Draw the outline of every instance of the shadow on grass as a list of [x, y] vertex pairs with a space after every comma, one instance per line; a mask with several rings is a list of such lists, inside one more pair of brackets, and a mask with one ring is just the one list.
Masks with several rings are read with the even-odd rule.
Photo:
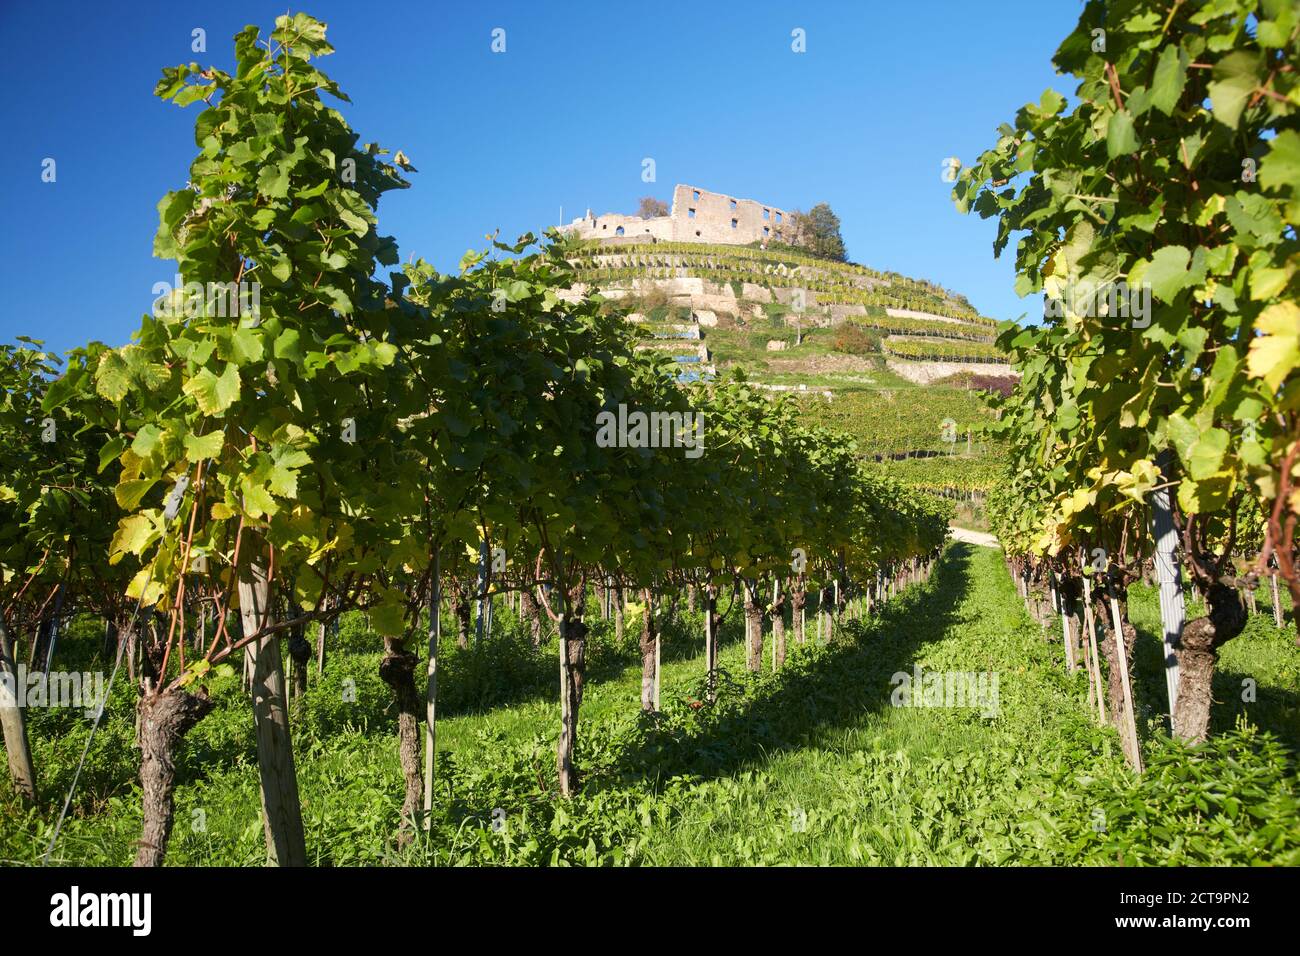
[[888, 706], [891, 674], [910, 670], [917, 652], [928, 643], [939, 640], [962, 619], [955, 612], [970, 588], [971, 545], [955, 544], [936, 567], [930, 581], [897, 597], [869, 620], [848, 623], [843, 635], [820, 653], [794, 655], [777, 678], [761, 683], [754, 697], [736, 699], [723, 695], [719, 700], [720, 716], [694, 731], [675, 733], [658, 730], [648, 717], [646, 731], [637, 743], [623, 751], [606, 770], [589, 778], [590, 787], [616, 786], [629, 779], [650, 779], [655, 785], [684, 773], [705, 778], [728, 776], [770, 759], [772, 753], [806, 746], [827, 730], [861, 722], [863, 715]]

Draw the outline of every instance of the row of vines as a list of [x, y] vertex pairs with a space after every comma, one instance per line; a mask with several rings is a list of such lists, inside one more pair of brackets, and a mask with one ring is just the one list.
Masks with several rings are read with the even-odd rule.
[[656, 242], [649, 246], [603, 245], [599, 242], [585, 241], [574, 251], [573, 260], [578, 269], [606, 266], [618, 266], [716, 268], [718, 262], [744, 263], [746, 271], [755, 272], [758, 265], [764, 273], [796, 272], [810, 278], [824, 277], [835, 286], [861, 288], [882, 285], [897, 290], [900, 295], [930, 301], [940, 305], [943, 314], [990, 326], [995, 324], [993, 320], [979, 316], [966, 300], [936, 284], [890, 272], [882, 272], [852, 263], [840, 263], [814, 257], [784, 248], [778, 251], [740, 246], [673, 242]]
[[[1117, 724], [1130, 762], [1141, 767], [1130, 678], [1136, 631], [1128, 616], [1128, 587], [1145, 573], [1159, 581], [1169, 725], [1174, 737], [1196, 744], [1208, 735], [1217, 652], [1244, 629], [1257, 586], [1282, 584], [1300, 605], [1295, 529], [1300, 510], [1300, 378], [1300, 252], [1294, 226], [1300, 210], [1300, 14], [1289, 0], [1216, 0], [1204, 3], [1092, 0], [1054, 58], [1058, 70], [1080, 80], [1072, 100], [1050, 90], [1000, 129], [998, 142], [956, 181], [957, 206], [997, 221], [996, 253], [1014, 243], [1020, 294], [1039, 293], [1060, 307], [1040, 327], [1008, 328], [999, 339], [1023, 377], [993, 429], [1008, 446], [1009, 469], [989, 496], [989, 512], [1027, 602], [1061, 618], [1069, 667], [1087, 666], [1098, 717]], [[1150, 290], [1150, 314], [1129, 314], [1078, 294], [1079, 290]], [[1204, 599], [1205, 615], [1185, 621], [1188, 584]]]
[[907, 360], [964, 362], [998, 364], [1007, 364], [1007, 358], [999, 345], [974, 341], [958, 343], [908, 338], [888, 338], [882, 346], [887, 355]]
[[[637, 349], [628, 325], [594, 300], [561, 298], [574, 282], [570, 242], [526, 238], [466, 256], [457, 275], [443, 275], [419, 260], [377, 279], [399, 261], [394, 240], [379, 233], [376, 209], [383, 193], [408, 186], [409, 160], [360, 140], [324, 95], [347, 99], [313, 61], [331, 51], [322, 23], [302, 14], [279, 17], [267, 39], [252, 25], [236, 35], [234, 72], [192, 64], [166, 69], [155, 93], [180, 107], [200, 103], [189, 182], [161, 199], [154, 254], [176, 261], [187, 286], [143, 320], [131, 344], [117, 349], [93, 342], [58, 361], [31, 339], [0, 349], [0, 666], [12, 676], [20, 659], [47, 670], [58, 661], [57, 623], [75, 612], [105, 621], [105, 644], [137, 684], [143, 827], [136, 864], [161, 865], [172, 827], [175, 760], [186, 734], [214, 708], [205, 683], [242, 661], [254, 726], [268, 860], [286, 866], [308, 861], [286, 698], [285, 652], [304, 681], [308, 628], [320, 629], [347, 611], [363, 610], [385, 652], [379, 673], [393, 692], [405, 786], [401, 826], [409, 833], [439, 797], [435, 779], [438, 647], [445, 603], [507, 593], [534, 622], [549, 619], [559, 632], [559, 727], [555, 770], [561, 797], [579, 790], [575, 752], [585, 675], [586, 608], [593, 585], [640, 597], [648, 607], [688, 591], [704, 600], [708, 684], [716, 686], [716, 595], [733, 586], [743, 592], [750, 668], [761, 667], [765, 626], [772, 628], [776, 663], [784, 656], [783, 608], [792, 607], [796, 640], [803, 640], [803, 605], [814, 592], [828, 615], [875, 602], [925, 574], [944, 543], [950, 505], [869, 473], [850, 444], [740, 380], [675, 385], [671, 361]], [[13, 786], [32, 803], [41, 795], [21, 707], [0, 706]], [[256, 312], [180, 308], [191, 290], [254, 281], [261, 287]], [[653, 709], [658, 660], [653, 614], [643, 616], [644, 708]], [[676, 416], [677, 429], [630, 426], [611, 435], [601, 420], [630, 411]]]
[[806, 276], [776, 272], [759, 273], [745, 268], [721, 265], [704, 268], [681, 265], [666, 266], [604, 265], [595, 263], [588, 266], [579, 265], [576, 274], [578, 281], [601, 286], [640, 279], [663, 280], [697, 277], [702, 273], [718, 283], [735, 285], [738, 298], [742, 284], [757, 284], [767, 288], [801, 289], [815, 294], [818, 304], [847, 304], [871, 307], [889, 307], [948, 316], [974, 322], [976, 317], [953, 308], [945, 299], [927, 296], [915, 291], [895, 291], [893, 286], [864, 290], [853, 284]]

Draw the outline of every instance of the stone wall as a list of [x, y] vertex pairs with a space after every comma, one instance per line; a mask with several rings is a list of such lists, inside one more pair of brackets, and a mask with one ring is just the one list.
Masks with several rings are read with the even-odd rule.
[[1021, 376], [1008, 364], [984, 363], [898, 360], [891, 357], [885, 361], [888, 369], [901, 377], [919, 385], [927, 385], [931, 382], [962, 372], [968, 372], [983, 376], [991, 376], [1017, 379]]
[[581, 237], [587, 239], [609, 239], [642, 237], [649, 236], [656, 240], [670, 241], [674, 239], [673, 222], [672, 217], [657, 217], [646, 219], [635, 216], [608, 213], [603, 215], [574, 220], [565, 230], [576, 230]]
[[746, 199], [741, 199], [679, 183], [674, 189], [670, 214], [665, 217], [644, 218], [613, 213], [596, 216], [588, 210], [587, 215], [559, 228], [573, 232], [585, 239], [610, 239], [648, 237], [654, 240], [745, 245], [757, 241], [788, 242], [791, 238], [791, 223], [787, 210]]
[[675, 187], [670, 217], [674, 223], [674, 238], [678, 241], [745, 245], [757, 241], [786, 241], [791, 224], [786, 210], [747, 199], [741, 199], [687, 185], [680, 184]]

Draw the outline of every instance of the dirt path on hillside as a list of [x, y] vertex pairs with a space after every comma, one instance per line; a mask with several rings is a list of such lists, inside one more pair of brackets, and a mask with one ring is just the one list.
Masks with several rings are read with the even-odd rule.
[[988, 547], [996, 548], [1000, 546], [996, 537], [989, 533], [952, 526], [949, 530], [952, 540]]

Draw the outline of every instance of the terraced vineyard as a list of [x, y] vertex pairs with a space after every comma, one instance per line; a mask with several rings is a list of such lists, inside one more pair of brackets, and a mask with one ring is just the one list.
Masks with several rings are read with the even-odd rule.
[[580, 243], [570, 255], [577, 276], [586, 283], [602, 287], [633, 280], [665, 280], [690, 276], [704, 278], [720, 284], [751, 283], [767, 288], [802, 289], [812, 293], [819, 305], [846, 304], [913, 310], [956, 319], [978, 327], [978, 334], [992, 336], [996, 322], [979, 315], [965, 298], [928, 281], [873, 270], [856, 264], [832, 262], [784, 249], [759, 249], [735, 246], [663, 242], [641, 245], [588, 241]]
[[[1006, 368], [1005, 356], [994, 343], [996, 324], [978, 315], [964, 298], [934, 284], [846, 263], [828, 262], [785, 248], [758, 248], [664, 242], [633, 244], [587, 241], [568, 254], [578, 276], [598, 290], [616, 290], [619, 303], [646, 302], [644, 318], [636, 319], [643, 347], [672, 350], [668, 344], [680, 338], [682, 367], [708, 373], [737, 368], [773, 392], [793, 392], [807, 421], [825, 425], [852, 439], [861, 458], [911, 487], [948, 495], [982, 493], [992, 482], [1000, 447], [981, 430], [993, 419], [981, 390], [916, 383], [894, 374], [886, 365], [894, 360], [921, 367], [934, 362], [975, 367]], [[693, 296], [673, 283], [683, 279], [703, 280], [706, 300], [718, 324], [699, 327]], [[842, 351], [845, 337], [876, 336], [875, 354], [856, 356]], [[805, 310], [798, 310], [792, 295], [797, 288], [808, 292]], [[706, 364], [695, 359], [699, 340], [705, 344]]]
[[805, 415], [808, 419], [853, 435], [860, 452], [872, 457], [892, 458], [924, 453], [947, 455], [966, 451], [968, 443], [985, 446], [987, 438], [980, 430], [994, 418], [980, 392], [942, 386], [890, 388], [863, 386], [849, 386], [834, 390], [832, 400], [804, 396], [801, 400]]
[[[690, 376], [737, 368], [776, 393], [793, 390], [807, 419], [828, 426], [853, 439], [860, 455], [911, 486], [948, 494], [967, 494], [988, 488], [999, 449], [980, 430], [991, 418], [979, 391], [918, 384], [892, 372], [888, 364], [902, 362], [901, 372], [941, 363], [942, 376], [961, 368], [987, 367], [1009, 375], [1004, 352], [995, 344], [996, 322], [979, 315], [965, 298], [933, 283], [856, 265], [819, 259], [784, 246], [763, 248], [672, 242], [588, 241], [574, 242], [567, 256], [585, 285], [646, 311], [635, 319], [645, 348], [673, 350], [666, 343], [682, 338], [679, 359]], [[854, 352], [865, 343], [875, 354], [852, 360], [843, 350]], [[936, 461], [960, 455], [970, 468]], [[827, 368], [840, 358], [857, 366], [845, 369]], [[698, 341], [704, 341], [703, 361], [697, 357]], [[693, 280], [703, 285], [683, 287], [682, 280]]]
[[981, 322], [960, 322], [910, 317], [905, 315], [891, 315], [879, 306], [870, 306], [864, 314], [851, 316], [851, 321], [860, 326], [871, 329], [892, 337], [922, 336], [928, 339], [937, 338], [961, 340], [979, 343], [994, 343], [995, 334]]
[[1004, 352], [996, 345], [975, 341], [956, 343], [931, 339], [892, 336], [885, 341], [885, 350], [887, 354], [908, 360], [976, 363], [1009, 364]]

